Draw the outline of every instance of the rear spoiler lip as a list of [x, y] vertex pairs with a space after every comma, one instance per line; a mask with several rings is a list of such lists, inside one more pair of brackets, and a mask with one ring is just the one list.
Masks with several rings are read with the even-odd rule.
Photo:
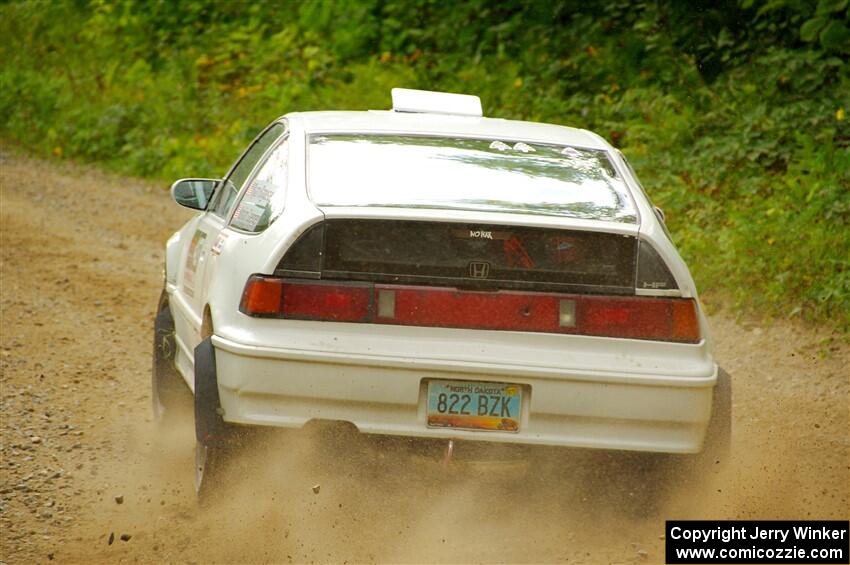
[[317, 208], [324, 214], [326, 219], [375, 219], [414, 220], [433, 222], [508, 225], [547, 228], [558, 228], [585, 231], [611, 233], [634, 237], [638, 236], [640, 229], [640, 223], [626, 223], [613, 221], [533, 214], [495, 212], [433, 208], [414, 208], [371, 206], [330, 206], [324, 205]]

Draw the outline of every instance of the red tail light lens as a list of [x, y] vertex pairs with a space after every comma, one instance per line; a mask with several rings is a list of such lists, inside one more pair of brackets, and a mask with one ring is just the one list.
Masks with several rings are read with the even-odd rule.
[[692, 342], [698, 342], [700, 338], [700, 333], [699, 324], [696, 311], [696, 304], [694, 300], [690, 299], [684, 299], [680, 300], [672, 300], [672, 321], [671, 338], [673, 341]]
[[588, 335], [611, 335], [619, 337], [650, 339], [664, 339], [672, 335], [671, 311], [672, 307], [671, 300], [646, 298], [628, 298], [586, 297], [581, 301], [578, 316], [581, 321], [581, 333]]
[[447, 288], [389, 286], [379, 285], [379, 293], [394, 292], [394, 316], [377, 318], [376, 323], [439, 327], [542, 332], [558, 332], [559, 295], [499, 292], [493, 293], [460, 291]]
[[342, 284], [310, 283], [253, 275], [246, 284], [239, 310], [250, 316], [349, 322], [367, 322], [371, 316], [372, 287], [367, 284]]
[[251, 316], [277, 316], [282, 311], [282, 301], [283, 279], [266, 278], [255, 275], [250, 277], [243, 292], [240, 307], [240, 311]]
[[369, 321], [371, 313], [371, 303], [372, 289], [366, 285], [311, 284], [309, 285], [284, 283], [282, 311], [284, 317], [297, 319], [360, 322]]
[[696, 343], [701, 339], [695, 303], [692, 299], [606, 296], [511, 292], [472, 292], [447, 288], [392, 285], [374, 285], [370, 283], [334, 283], [277, 278], [254, 275], [248, 280], [239, 310], [250, 316], [310, 320], [457, 328], [555, 333]]

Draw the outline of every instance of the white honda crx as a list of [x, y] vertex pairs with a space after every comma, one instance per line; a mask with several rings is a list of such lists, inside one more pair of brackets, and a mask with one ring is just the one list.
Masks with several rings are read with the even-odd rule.
[[668, 237], [660, 210], [653, 206], [622, 154], [593, 132], [561, 126], [482, 117], [480, 100], [474, 96], [394, 89], [392, 111], [291, 113], [275, 121], [254, 140], [223, 179], [183, 179], [171, 186], [177, 203], [200, 211], [167, 241], [165, 284], [156, 319], [152, 402], [157, 416], [164, 419], [188, 386], [195, 398], [196, 478], [199, 494], [207, 490], [233, 430], [245, 426], [301, 427], [311, 420], [348, 421], [362, 432], [430, 438], [674, 453], [699, 453], [707, 436], [724, 443], [729, 436], [731, 384], [712, 358], [707, 326], [690, 273]]

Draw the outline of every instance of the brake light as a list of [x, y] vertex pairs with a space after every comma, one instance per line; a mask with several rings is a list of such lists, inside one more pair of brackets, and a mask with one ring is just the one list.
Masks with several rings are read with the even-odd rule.
[[692, 299], [585, 295], [523, 292], [484, 292], [464, 291], [448, 288], [297, 280], [253, 275], [246, 285], [239, 310], [250, 316], [322, 321], [330, 321], [454, 328], [555, 333], [696, 343], [701, 341], [695, 303]]
[[281, 312], [282, 300], [283, 281], [279, 279], [265, 278], [254, 275], [250, 277], [244, 290], [240, 306], [240, 311], [253, 316], [274, 316]]
[[674, 300], [672, 304], [673, 313], [672, 318], [672, 323], [671, 338], [676, 341], [693, 342], [699, 341], [700, 333], [695, 304], [694, 300]]
[[353, 322], [367, 322], [370, 318], [372, 290], [370, 285], [290, 282], [284, 279], [254, 275], [248, 279], [239, 310], [248, 315], [258, 317], [275, 317], [296, 319]]
[[615, 335], [619, 337], [654, 339], [664, 339], [672, 336], [672, 304], [670, 300], [650, 298], [625, 298], [587, 297], [582, 302], [579, 316], [582, 321], [582, 333], [590, 335]]

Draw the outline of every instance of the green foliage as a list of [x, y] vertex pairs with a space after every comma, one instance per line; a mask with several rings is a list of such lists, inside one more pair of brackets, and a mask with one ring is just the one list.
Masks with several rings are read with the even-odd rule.
[[241, 148], [272, 119], [290, 110], [385, 108], [393, 85], [480, 94], [488, 115], [568, 124], [599, 131], [628, 155], [654, 200], [667, 211], [671, 229], [701, 288], [723, 292], [742, 306], [850, 327], [850, 36], [848, 0], [692, 0], [530, 1], [355, 0], [293, 3], [139, 0], [74, 0], [0, 3], [0, 114], [0, 134], [43, 153], [95, 161], [122, 172], [160, 179], [221, 175]]
[[814, 16], [803, 23], [800, 30], [801, 40], [808, 42], [819, 41], [820, 45], [827, 50], [845, 53], [850, 53], [850, 30], [847, 26], [847, 20], [850, 16], [850, 12], [847, 8], [848, 0], [819, 0]]

